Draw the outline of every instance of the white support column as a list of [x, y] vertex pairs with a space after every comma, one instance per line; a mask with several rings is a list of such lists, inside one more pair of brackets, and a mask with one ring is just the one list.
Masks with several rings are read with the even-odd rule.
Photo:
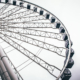
[[[16, 74], [14, 72], [10, 64], [9, 65], [9, 61], [8, 58], [7, 58], [5, 53], [1, 46], [0, 47], [0, 51], [1, 63], [0, 65], [2, 66], [2, 61], [4, 66], [5, 66], [6, 70], [2, 67], [4, 72], [5, 71], [7, 70], [11, 79], [12, 80], [18, 80], [18, 78]], [[9, 78], [8, 80], [10, 80]]]
[[1, 76], [2, 80], [11, 80], [9, 75], [1, 59], [0, 61], [0, 66], [2, 71], [1, 72]]
[[2, 70], [0, 65], [0, 80], [5, 80], [4, 74], [3, 76], [2, 74]]

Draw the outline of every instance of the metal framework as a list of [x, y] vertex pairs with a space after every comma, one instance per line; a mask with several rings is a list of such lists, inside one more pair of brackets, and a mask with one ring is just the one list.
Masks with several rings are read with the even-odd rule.
[[[63, 24], [58, 18], [48, 11], [41, 7], [32, 3], [20, 0], [14, 1], [11, 3], [12, 2], [8, 0], [4, 0], [6, 1], [6, 5], [2, 0], [0, 1], [3, 5], [4, 3], [4, 6], [0, 8], [0, 39], [7, 43], [15, 49], [17, 50], [24, 55], [34, 62], [36, 63], [43, 68], [48, 71], [51, 75], [55, 77], [56, 80], [59, 80], [60, 76], [61, 77], [65, 70], [70, 58], [71, 52], [71, 42], [70, 37], [67, 30]], [[54, 65], [50, 64], [44, 60], [40, 58], [40, 57], [29, 50], [17, 42], [14, 40], [16, 40], [27, 43], [35, 47], [35, 46], [42, 49], [52, 52], [53, 52], [54, 55], [55, 53], [59, 56], [67, 60], [66, 61], [66, 62], [62, 68], [62, 69]], [[47, 42], [44, 39], [43, 41], [36, 38], [34, 37], [44, 38], [54, 40], [54, 39], [60, 42], [66, 42], [67, 39], [69, 42], [69, 46], [68, 48], [64, 47], [59, 47]], [[19, 80], [23, 80], [23, 79], [11, 61], [6, 54], [7, 57], [14, 70], [17, 75]], [[69, 50], [68, 57], [66, 57], [65, 52], [65, 51]], [[58, 75], [57, 75], [53, 72], [56, 71], [60, 74]], [[8, 10], [7, 10], [10, 6], [14, 7]], [[59, 32], [60, 28], [62, 29], [62, 32]], [[5, 75], [2, 75], [0, 72], [0, 76], [1, 75], [3, 76]], [[2, 73], [1, 69], [0, 67], [0, 70]], [[25, 6], [26, 4], [27, 6], [27, 7]], [[21, 64], [22, 65], [25, 63]], [[4, 80], [6, 79], [1, 79]], [[8, 48], [7, 46], [6, 48]]]
[[62, 55], [61, 54], [63, 50], [63, 49], [67, 49], [62, 47], [57, 47], [53, 45], [43, 42], [39, 40], [37, 40], [35, 39], [24, 35], [11, 31], [8, 30], [7, 32], [5, 31], [0, 32], [3, 34], [3, 35], [11, 37], [22, 41], [28, 43], [32, 45], [34, 45], [41, 48], [54, 52], [61, 56], [66, 57]]
[[1, 35], [1, 37], [0, 38], [7, 42], [8, 43], [16, 49], [22, 53], [36, 63], [45, 69], [52, 75], [57, 78], [53, 73], [53, 72], [55, 68], [60, 71], [62, 71], [60, 69], [54, 66], [49, 64], [43, 60], [39, 58], [39, 57], [35, 55], [31, 52], [26, 49], [15, 42], [9, 38], [4, 36], [5, 35]]

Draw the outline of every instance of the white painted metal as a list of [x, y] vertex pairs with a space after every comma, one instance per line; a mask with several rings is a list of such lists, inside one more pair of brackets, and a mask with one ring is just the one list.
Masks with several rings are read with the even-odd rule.
[[[0, 66], [2, 71], [1, 76], [2, 80], [6, 79], [4, 80], [11, 80], [9, 75], [1, 59], [0, 61]], [[2, 78], [4, 77], [4, 79]]]
[[[0, 51], [1, 63], [0, 65], [3, 71], [5, 72], [6, 71], [7, 70], [9, 74], [11, 79], [11, 80], [18, 80], [18, 78], [16, 74], [14, 72], [10, 64], [9, 63], [8, 58], [6, 56], [4, 51], [0, 45]], [[3, 64], [6, 68], [6, 69], [5, 71], [5, 67], [4, 69]], [[6, 79], [6, 80], [10, 80], [10, 79]], [[6, 73], [5, 75], [7, 75]], [[2, 64], [2, 62], [3, 62], [3, 63]]]

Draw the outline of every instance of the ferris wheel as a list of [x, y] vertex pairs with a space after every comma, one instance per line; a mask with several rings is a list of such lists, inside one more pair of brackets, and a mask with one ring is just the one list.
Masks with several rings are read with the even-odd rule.
[[[71, 73], [69, 69], [70, 67], [71, 69], [74, 64], [74, 60], [73, 62], [72, 56], [74, 55], [74, 50], [71, 48], [73, 44], [71, 40], [68, 32], [66, 28], [62, 22], [54, 15], [45, 9], [39, 6], [29, 2], [22, 0], [0, 0], [0, 46], [1, 44], [0, 51], [0, 76], [1, 76], [0, 80], [27, 80], [27, 78], [27, 77], [29, 78], [28, 80], [34, 80], [34, 79], [30, 77], [37, 75], [35, 76], [38, 77], [42, 77], [46, 76], [45, 80], [49, 76], [52, 78], [48, 80], [69, 80], [71, 76]], [[36, 78], [35, 80], [38, 80], [40, 79]], [[40, 75], [37, 74], [41, 73], [40, 74]]]

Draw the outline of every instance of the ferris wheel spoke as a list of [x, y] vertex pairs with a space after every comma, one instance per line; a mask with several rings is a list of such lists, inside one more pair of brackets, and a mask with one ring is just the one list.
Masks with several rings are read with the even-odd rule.
[[62, 41], [63, 41], [63, 35], [65, 34], [56, 33], [45, 31], [38, 30], [32, 29], [30, 29], [26, 28], [28, 29], [24, 28], [19, 28], [11, 27], [7, 27], [9, 28], [5, 28], [10, 31], [11, 31], [25, 35], [30, 35], [42, 37], [51, 38], [56, 39]]
[[[6, 21], [12, 21], [16, 20], [19, 21], [20, 19], [20, 21], [24, 19], [25, 19], [29, 20], [27, 19], [32, 20], [36, 20], [37, 18], [37, 21], [39, 17], [39, 19], [42, 18], [40, 19], [45, 19], [45, 15], [41, 15], [37, 14], [37, 15], [27, 17], [26, 15], [26, 17], [24, 16], [19, 17], [10, 19], [6, 19]], [[30, 15], [28, 12], [27, 15]], [[32, 12], [33, 14], [33, 11]], [[15, 16], [15, 15], [14, 14], [14, 16]]]
[[[26, 68], [27, 67], [34, 62], [32, 61], [30, 62], [25, 66], [18, 70], [19, 72]], [[29, 61], [31, 60], [29, 59], [27, 60], [15, 68], [19, 68], [20, 67]], [[38, 56], [40, 54], [35, 54]], [[41, 51], [40, 49], [39, 51]]]
[[16, 7], [4, 13], [0, 16], [0, 20], [2, 20], [10, 16], [20, 10], [22, 9], [20, 7]]
[[[29, 59], [27, 60], [16, 67], [17, 68], [18, 68], [29, 61], [31, 60]], [[30, 62], [30, 63], [31, 64], [33, 61]]]
[[45, 23], [41, 22], [43, 23], [39, 22], [41, 23], [37, 22], [39, 23], [34, 22], [33, 24], [33, 22], [27, 23], [23, 22], [22, 24], [21, 22], [15, 23], [17, 22], [13, 23], [15, 22], [12, 22], [8, 23], [7, 24], [5, 23], [1, 25], [3, 27], [0, 27], [1, 28], [21, 28], [25, 29], [30, 28], [51, 28], [56, 29], [55, 24], [46, 23], [45, 21]]
[[9, 19], [3, 19], [4, 21], [8, 21], [16, 19], [21, 18], [25, 16], [28, 16], [32, 14], [34, 14], [36, 13], [32, 11], [34, 10], [29, 10], [25, 11], [18, 13], [12, 15], [7, 18]]
[[37, 56], [35, 55], [31, 52], [20, 45], [6, 36], [1, 33], [0, 36], [1, 40], [2, 39], [16, 49], [26, 56], [39, 65], [49, 72], [50, 74], [57, 78], [58, 77], [54, 74], [54, 70], [58, 70], [60, 73], [61, 70], [57, 67], [53, 65], [51, 65]]
[[2, 15], [2, 14], [9, 6], [9, 4], [5, 4], [1, 9], [0, 7], [0, 15]]
[[[48, 43], [46, 43], [44, 42], [30, 37], [22, 35], [23, 34], [19, 34], [15, 32], [4, 30], [2, 31], [0, 31], [2, 34], [16, 39], [27, 43], [33, 45], [44, 49], [55, 53], [59, 55], [60, 56], [64, 57], [66, 56], [62, 55], [61, 54], [63, 50], [63, 49], [67, 49], [63, 47], [57, 47]], [[5, 31], [5, 32], [4, 33], [4, 31]]]
[[[74, 61], [71, 62], [71, 59], [74, 53], [75, 52], [71, 49], [72, 43], [71, 39], [70, 41], [70, 36], [66, 28], [62, 22], [53, 14], [47, 10], [35, 4], [31, 3], [27, 1], [21, 0], [0, 0], [0, 43], [3, 48], [4, 51], [6, 55], [9, 55], [5, 57], [7, 57], [9, 61], [12, 68], [17, 76], [18, 80], [23, 80], [23, 79], [19, 73], [21, 71], [22, 71], [21, 73], [25, 79], [25, 75], [23, 75], [25, 70], [23, 72], [22, 70], [24, 69], [33, 62], [34, 62], [43, 68], [51, 74], [56, 80], [62, 79], [62, 80], [67, 78], [68, 79], [70, 78], [71, 74], [67, 69], [72, 67], [74, 63]], [[19, 63], [17, 65], [17, 60], [14, 64], [18, 66], [16, 68], [9, 59], [9, 56], [13, 58], [10, 58], [13, 60], [18, 58], [18, 60], [20, 59]], [[26, 56], [22, 56], [18, 54], [14, 55], [14, 59], [12, 55], [12, 54], [7, 54], [9, 53], [13, 53], [14, 49], [16, 52], [16, 50], [20, 52], [22, 54]], [[7, 76], [0, 72], [1, 76], [1, 80], [5, 77]], [[11, 74], [11, 69], [7, 70], [7, 66], [5, 66], [5, 68], [9, 74]], [[0, 70], [3, 69], [2, 64], [1, 65]], [[33, 65], [31, 68], [34, 66], [36, 66], [35, 64], [31, 64]], [[37, 56], [41, 53], [40, 57]], [[4, 58], [5, 56], [2, 56], [3, 59]], [[25, 58], [27, 60], [24, 62]], [[6, 60], [5, 62], [4, 66], [6, 64]], [[12, 77], [9, 75], [10, 79]], [[55, 61], [58, 60], [58, 62]], [[51, 54], [46, 54], [49, 53]], [[1, 60], [3, 61], [2, 58]], [[15, 77], [14, 74], [13, 76]], [[42, 60], [41, 58], [42, 56]], [[59, 64], [60, 62], [60, 66]], [[46, 74], [45, 72], [44, 74]], [[4, 70], [3, 71], [4, 73]], [[35, 73], [36, 75], [36, 72]]]
[[[29, 23], [36, 22], [37, 24], [38, 21], [42, 21], [47, 20], [43, 18], [45, 17], [40, 18], [40, 15], [38, 18], [32, 19], [28, 18], [24, 19], [15, 19], [13, 22], [12, 20], [5, 22], [5, 21], [2, 23], [7, 23], [5, 24], [10, 23], [16, 24], [16, 22], [19, 23]], [[44, 21], [43, 23], [45, 23]], [[49, 22], [49, 21], [48, 20], [48, 22]]]
[[[53, 28], [51, 27], [39, 27], [41, 26], [37, 27], [20, 27], [8, 26], [9, 29], [10, 27], [13, 28], [21, 28], [26, 29], [30, 28], [37, 29], [48, 28]], [[2, 29], [1, 27], [0, 29]], [[55, 29], [55, 28], [54, 27], [54, 29]]]
[[[7, 54], [15, 50], [15, 48], [12, 49], [6, 52], [6, 54]], [[2, 49], [4, 49], [4, 50], [8, 48], [8, 47], [12, 47], [10, 45], [8, 46]], [[22, 44], [24, 42], [19, 43]]]
[[46, 21], [51, 22], [47, 20], [46, 20], [44, 16], [32, 16], [25, 18], [26, 17], [22, 18], [16, 19], [8, 21], [6, 20], [5, 22], [3, 19], [3, 23], [7, 24], [12, 23], [12, 24], [23, 23], [29, 23], [36, 22], [36, 23], [40, 21], [43, 21], [43, 23], [48, 22]]
[[[42, 24], [46, 24], [43, 26], [52, 25], [53, 25], [53, 23], [45, 22], [28, 22], [28, 24], [25, 20], [25, 22], [3, 22], [5, 23], [1, 25], [4, 26], [12, 25], [16, 24], [15, 25], [23, 24], [21, 25], [30, 25], [34, 24], [34, 26], [40, 24], [41, 25]], [[6, 25], [4, 25], [4, 24], [5, 24]]]
[[19, 73], [21, 71], [33, 62], [32, 60], [30, 63], [29, 63], [25, 66], [19, 70], [18, 69]]
[[[19, 70], [18, 69], [19, 73], [21, 71], [32, 63], [34, 62], [32, 61], [29, 59], [25, 61], [16, 67], [17, 69], [23, 65], [28, 62], [30, 63], [28, 64]], [[42, 48], [38, 50], [38, 52], [42, 52], [41, 51]], [[37, 52], [36, 55], [37, 56], [41, 53], [38, 54]], [[30, 61], [31, 62], [29, 62], [29, 61]]]
[[8, 23], [13, 22], [28, 22], [37, 21], [46, 20], [44, 16], [43, 16], [37, 15], [39, 16], [34, 16], [24, 17], [17, 19], [16, 18], [13, 20], [7, 21]]

